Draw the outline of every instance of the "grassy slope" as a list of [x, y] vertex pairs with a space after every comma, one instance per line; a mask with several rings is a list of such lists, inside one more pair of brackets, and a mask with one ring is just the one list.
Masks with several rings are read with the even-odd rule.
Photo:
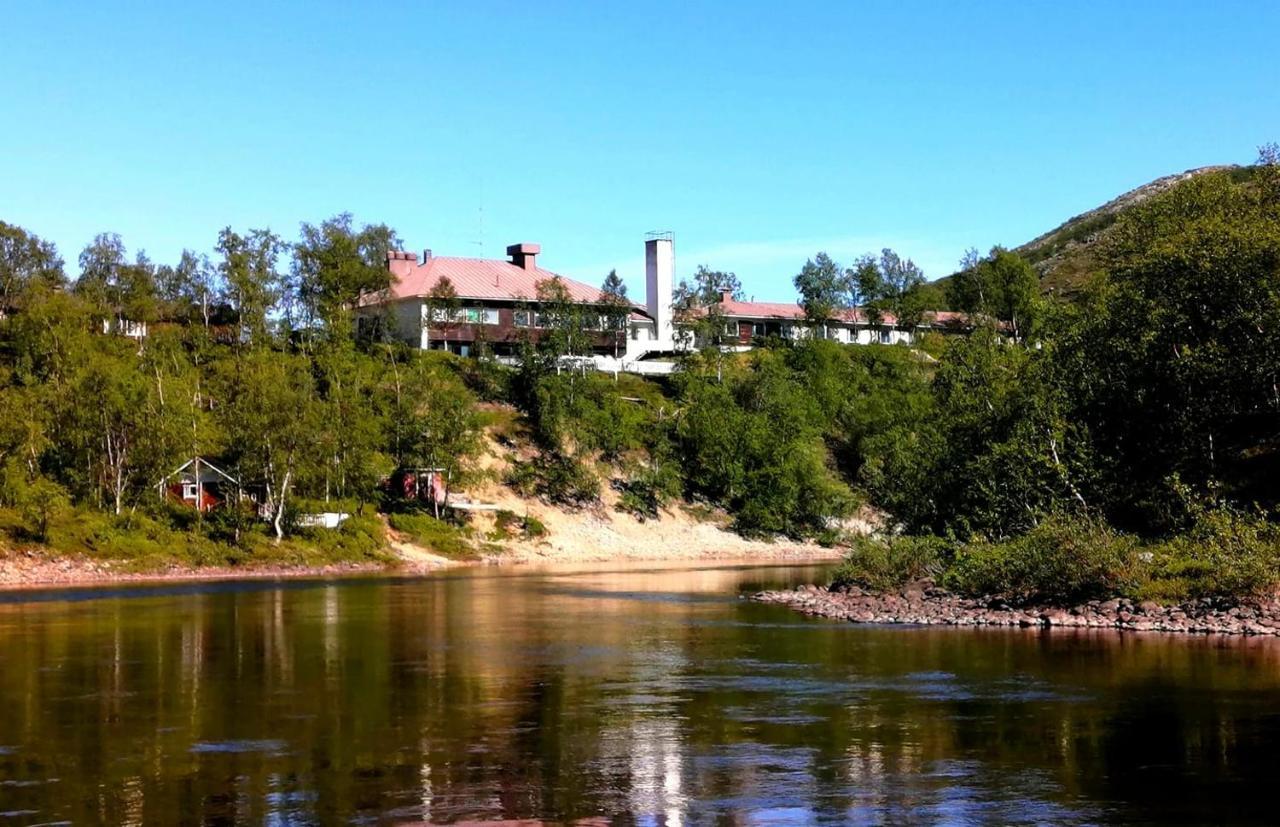
[[[1014, 249], [1035, 266], [1041, 276], [1043, 291], [1069, 297], [1078, 293], [1099, 270], [1099, 242], [1105, 239], [1106, 232], [1125, 212], [1153, 196], [1195, 176], [1211, 172], [1228, 171], [1234, 178], [1247, 179], [1252, 173], [1252, 168], [1229, 165], [1217, 165], [1198, 168], [1160, 178], [1129, 191], [1100, 206], [1073, 217], [1045, 233], [1019, 246]], [[952, 275], [932, 283], [943, 289]]]

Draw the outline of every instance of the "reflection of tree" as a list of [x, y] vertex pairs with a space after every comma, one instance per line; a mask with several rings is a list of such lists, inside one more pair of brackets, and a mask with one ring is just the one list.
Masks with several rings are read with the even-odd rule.
[[1280, 688], [1280, 641], [1227, 641], [1099, 634], [864, 629], [798, 620], [772, 607], [721, 601], [737, 574], [699, 572], [440, 578], [392, 588], [371, 584], [190, 594], [89, 602], [0, 604], [0, 741], [0, 781], [59, 781], [3, 788], [6, 809], [38, 809], [42, 819], [95, 823], [340, 820], [359, 815], [447, 821], [464, 817], [561, 818], [625, 812], [692, 821], [736, 818], [744, 802], [772, 799], [782, 808], [817, 802], [825, 814], [917, 814], [998, 821], [1010, 813], [982, 807], [1036, 805], [1052, 820], [1068, 820], [1081, 801], [1100, 800], [1156, 820], [1212, 820], [1223, 787], [1261, 791], [1231, 799], [1229, 814], [1262, 821], [1276, 731], [1265, 694]]

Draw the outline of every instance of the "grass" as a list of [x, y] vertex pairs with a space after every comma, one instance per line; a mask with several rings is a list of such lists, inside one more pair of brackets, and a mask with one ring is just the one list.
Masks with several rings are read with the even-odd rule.
[[390, 515], [389, 522], [394, 529], [410, 538], [416, 544], [424, 547], [442, 556], [457, 560], [477, 560], [479, 555], [473, 541], [472, 532], [469, 528], [455, 525], [427, 514], [416, 512], [405, 512]]
[[336, 529], [303, 529], [277, 544], [264, 525], [255, 521], [247, 522], [237, 537], [225, 514], [198, 521], [194, 512], [171, 513], [165, 508], [154, 514], [137, 513], [120, 516], [83, 508], [66, 508], [51, 516], [42, 541], [35, 537], [20, 513], [12, 509], [0, 508], [0, 534], [12, 547], [38, 546], [62, 556], [82, 556], [94, 560], [118, 562], [133, 571], [148, 571], [176, 566], [191, 567], [310, 566], [369, 563], [386, 564], [395, 560], [386, 547], [382, 525], [370, 509], [354, 515]]

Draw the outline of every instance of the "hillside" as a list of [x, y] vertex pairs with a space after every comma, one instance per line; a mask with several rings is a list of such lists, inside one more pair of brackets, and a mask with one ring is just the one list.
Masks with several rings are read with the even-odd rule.
[[1079, 289], [1095, 270], [1097, 262], [1097, 243], [1123, 213], [1152, 197], [1196, 176], [1211, 172], [1249, 169], [1233, 165], [1218, 165], [1197, 168], [1162, 177], [1124, 193], [1100, 206], [1073, 217], [1051, 230], [1016, 248], [1017, 252], [1033, 264], [1041, 275], [1041, 286], [1047, 292], [1072, 293]]
[[[1066, 295], [1077, 293], [1098, 268], [1098, 244], [1121, 215], [1150, 198], [1194, 177], [1207, 173], [1227, 171], [1234, 175], [1248, 176], [1252, 168], [1235, 165], [1215, 165], [1191, 169], [1162, 177], [1128, 191], [1101, 205], [1073, 217], [1052, 229], [1013, 249], [1035, 266], [1041, 277], [1041, 286], [1044, 291]], [[950, 276], [933, 283], [943, 290]]]

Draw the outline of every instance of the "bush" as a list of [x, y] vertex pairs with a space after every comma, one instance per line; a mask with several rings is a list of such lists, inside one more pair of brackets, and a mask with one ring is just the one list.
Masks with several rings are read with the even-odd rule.
[[525, 535], [530, 538], [539, 538], [547, 536], [550, 533], [545, 524], [536, 517], [526, 516], [523, 522], [523, 526]]
[[1104, 523], [1085, 517], [1056, 516], [1043, 522], [1024, 535], [1002, 542], [974, 541], [960, 548], [942, 582], [951, 590], [967, 596], [998, 595], [1014, 603], [1044, 603], [1062, 605], [1119, 594], [1133, 593], [1140, 581], [1138, 544], [1134, 539], [1117, 533]]
[[506, 483], [523, 496], [537, 495], [550, 502], [573, 507], [579, 507], [593, 503], [599, 499], [600, 481], [593, 471], [584, 463], [573, 457], [557, 452], [542, 452], [531, 462], [516, 463], [505, 476]]
[[834, 573], [829, 587], [835, 589], [856, 586], [882, 591], [898, 588], [910, 581], [939, 576], [953, 553], [953, 544], [942, 538], [930, 536], [901, 536], [887, 537], [862, 535], [855, 538], [850, 549]]
[[358, 513], [352, 514], [337, 529], [317, 528], [300, 529], [299, 537], [322, 555], [324, 560], [331, 562], [385, 562], [391, 559], [385, 550], [385, 532], [381, 521], [371, 508], [366, 507]]
[[1259, 595], [1275, 588], [1280, 582], [1280, 527], [1266, 520], [1265, 515], [1244, 512], [1222, 505], [1193, 508], [1193, 524], [1187, 532], [1150, 546], [1145, 556], [1149, 562], [1148, 578], [1138, 591], [1142, 598], [1171, 602], [1200, 597]]
[[495, 517], [495, 528], [489, 538], [493, 540], [503, 540], [510, 539], [518, 534], [528, 538], [536, 538], [545, 536], [548, 532], [544, 524], [536, 518], [531, 516], [521, 517], [511, 511], [503, 509], [496, 512]]
[[642, 520], [657, 517], [660, 510], [681, 493], [681, 481], [676, 467], [669, 463], [660, 463], [655, 467], [647, 465], [633, 470], [626, 480], [614, 480], [613, 487], [621, 493], [616, 510], [632, 514]]
[[394, 529], [408, 536], [416, 543], [446, 557], [457, 559], [475, 559], [477, 555], [469, 537], [470, 532], [464, 528], [422, 513], [407, 512], [390, 515], [389, 522]]

